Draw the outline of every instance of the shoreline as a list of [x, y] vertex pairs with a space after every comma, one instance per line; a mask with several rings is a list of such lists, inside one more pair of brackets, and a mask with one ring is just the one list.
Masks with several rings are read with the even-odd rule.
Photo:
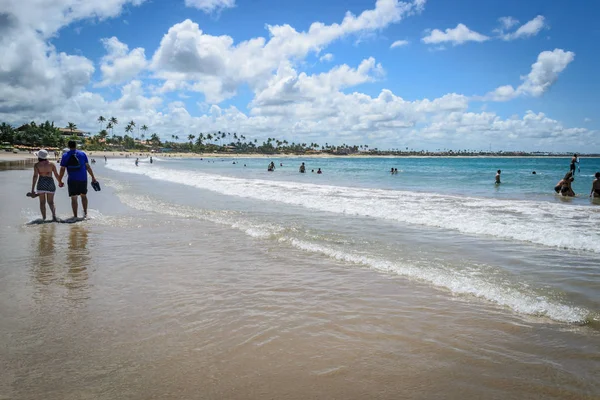
[[[273, 154], [251, 153], [185, 153], [181, 152], [165, 153], [131, 152], [105, 151], [88, 151], [84, 150], [90, 159], [106, 157], [109, 158], [126, 158], [149, 157], [191, 159], [210, 158], [223, 158], [234, 159], [257, 158], [288, 158], [292, 159], [319, 158], [325, 159], [330, 158], [362, 159], [371, 158], [396, 159], [427, 159], [431, 158], [464, 159], [532, 159], [569, 158], [569, 156], [552, 156], [548, 155], [540, 156], [501, 156], [497, 155], [481, 156], [471, 156], [425, 155], [374, 155], [360, 154], [344, 155], [322, 154], [293, 154], [277, 153]], [[27, 166], [34, 164], [37, 160], [34, 154], [30, 153], [18, 152], [20, 153], [10, 153], [0, 154], [0, 168], [4, 169], [12, 167]], [[50, 161], [58, 161], [53, 157], [49, 157]], [[584, 157], [588, 159], [595, 159], [600, 157]]]

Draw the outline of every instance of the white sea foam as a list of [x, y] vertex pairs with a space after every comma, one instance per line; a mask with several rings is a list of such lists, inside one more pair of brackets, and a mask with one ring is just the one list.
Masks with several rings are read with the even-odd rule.
[[585, 309], [562, 303], [535, 292], [526, 285], [519, 284], [505, 280], [495, 280], [491, 273], [485, 273], [485, 268], [459, 270], [433, 261], [421, 262], [417, 263], [386, 259], [374, 254], [360, 254], [352, 250], [352, 245], [335, 246], [334, 244], [313, 241], [314, 236], [302, 230], [287, 228], [280, 225], [253, 221], [242, 213], [205, 211], [189, 207], [178, 206], [122, 191], [118, 193], [121, 200], [128, 205], [139, 210], [155, 212], [177, 217], [199, 219], [235, 228], [254, 238], [275, 240], [303, 251], [324, 255], [339, 261], [367, 267], [379, 271], [400, 275], [412, 280], [420, 281], [451, 292], [456, 295], [468, 295], [477, 297], [511, 309], [518, 313], [549, 318], [559, 322], [576, 323], [585, 322], [590, 312]]
[[153, 168], [136, 167], [123, 162], [116, 162], [106, 166], [112, 170], [146, 175], [150, 178], [174, 182], [209, 190], [227, 195], [287, 204], [335, 213], [378, 218], [391, 221], [448, 229], [471, 235], [482, 235], [533, 243], [546, 246], [588, 251], [600, 253], [600, 209], [559, 203], [454, 196], [437, 194], [422, 194], [402, 191], [332, 186], [305, 183], [228, 177], [190, 170], [178, 170], [157, 166]]

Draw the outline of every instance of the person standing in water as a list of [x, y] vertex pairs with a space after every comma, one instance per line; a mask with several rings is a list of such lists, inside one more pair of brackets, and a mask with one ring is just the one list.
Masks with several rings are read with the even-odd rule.
[[137, 167], [139, 162], [139, 158], [136, 158], [135, 163], [136, 167]]
[[575, 172], [576, 164], [579, 164], [578, 155], [576, 154], [574, 154], [571, 160], [570, 165], [570, 172], [572, 172], [573, 177], [575, 176]]
[[593, 181], [591, 190], [590, 197], [596, 198], [600, 198], [600, 172], [596, 172], [595, 175], [595, 180]]
[[[54, 182], [53, 175], [60, 181], [58, 173], [55, 164], [51, 162], [47, 159], [49, 153], [43, 149], [37, 152], [38, 162], [33, 165], [34, 172], [32, 182], [32, 188], [28, 196], [33, 197], [39, 197], [39, 204], [43, 220], [46, 220], [46, 202], [47, 202], [52, 214], [52, 220], [57, 222], [54, 198], [56, 187]], [[35, 187], [37, 191], [33, 191]]]
[[74, 218], [78, 218], [78, 205], [77, 198], [81, 196], [81, 201], [84, 213], [84, 218], [87, 217], [88, 202], [87, 195], [87, 173], [91, 176], [93, 182], [97, 182], [93, 172], [89, 164], [87, 155], [84, 151], [77, 150], [75, 141], [68, 141], [69, 151], [63, 154], [60, 164], [61, 167], [58, 179], [60, 188], [64, 186], [62, 179], [66, 171], [68, 175], [67, 183], [69, 196], [71, 200], [72, 209]]
[[501, 178], [500, 180], [501, 174], [501, 170], [497, 170], [497, 173], [495, 177], [495, 184], [497, 185], [501, 183]]
[[301, 173], [305, 173], [305, 164], [303, 161], [299, 169], [300, 174]]

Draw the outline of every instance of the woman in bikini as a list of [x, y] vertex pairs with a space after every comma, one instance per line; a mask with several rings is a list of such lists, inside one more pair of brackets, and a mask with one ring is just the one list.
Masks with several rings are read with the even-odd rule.
[[54, 196], [56, 189], [55, 183], [52, 174], [58, 179], [58, 173], [55, 164], [47, 160], [48, 154], [46, 150], [42, 149], [37, 153], [38, 161], [34, 166], [34, 171], [32, 183], [31, 197], [39, 197], [40, 209], [43, 219], [46, 220], [46, 200], [52, 213], [52, 220], [57, 221], [54, 200]]

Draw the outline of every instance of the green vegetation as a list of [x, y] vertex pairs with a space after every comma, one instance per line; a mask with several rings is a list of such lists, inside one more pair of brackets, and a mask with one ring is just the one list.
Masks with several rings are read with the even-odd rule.
[[[157, 133], [151, 133], [148, 138], [148, 125], [137, 126], [134, 120], [125, 125], [123, 136], [113, 133], [119, 122], [115, 117], [106, 118], [100, 115], [97, 120], [100, 130], [96, 135], [83, 135], [72, 121], [62, 131], [49, 121], [39, 124], [31, 122], [16, 129], [5, 122], [0, 124], [0, 143], [3, 148], [10, 149], [14, 147], [45, 148], [63, 148], [69, 140], [77, 140], [83, 149], [94, 151], [108, 150], [119, 151], [170, 151], [174, 152], [260, 154], [313, 154], [317, 152], [338, 155], [364, 154], [378, 156], [507, 156], [561, 156], [572, 155], [572, 152], [557, 153], [506, 151], [493, 152], [489, 151], [439, 149], [433, 152], [408, 148], [381, 150], [364, 145], [337, 145], [310, 143], [298, 143], [272, 138], [268, 138], [260, 143], [257, 139], [247, 139], [244, 135], [220, 131], [208, 133], [189, 134], [181, 138], [177, 135], [171, 135], [170, 140], [162, 140]], [[580, 154], [584, 156], [598, 156], [591, 154]]]

